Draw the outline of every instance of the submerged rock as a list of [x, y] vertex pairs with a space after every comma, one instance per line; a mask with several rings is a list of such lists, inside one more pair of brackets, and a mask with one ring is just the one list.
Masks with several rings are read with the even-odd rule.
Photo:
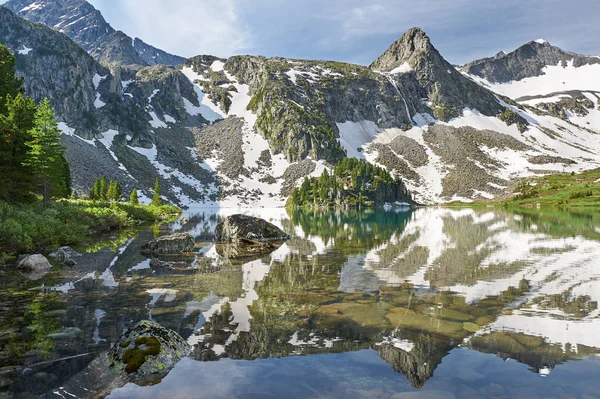
[[58, 249], [49, 255], [51, 257], [61, 263], [67, 266], [72, 267], [77, 265], [77, 262], [73, 259], [83, 256], [69, 247], [65, 246]]
[[262, 219], [245, 215], [238, 214], [226, 217], [224, 221], [218, 224], [216, 228], [216, 242], [224, 244], [229, 243], [236, 244], [243, 243], [250, 244], [281, 243], [289, 239], [288, 235], [276, 226]]
[[19, 261], [17, 265], [17, 268], [25, 272], [44, 272], [50, 269], [52, 266], [46, 257], [40, 254], [35, 254], [33, 255], [26, 256]]
[[276, 226], [260, 218], [238, 214], [229, 216], [222, 222], [217, 225], [215, 234], [217, 243], [216, 249], [219, 255], [229, 258], [236, 258], [254, 256], [258, 256], [270, 253], [276, 249], [284, 242], [290, 238], [288, 235]]
[[123, 333], [121, 337], [111, 348], [108, 354], [109, 360], [115, 369], [124, 371], [132, 377], [142, 378], [159, 373], [166, 373], [188, 354], [191, 348], [183, 338], [177, 333], [151, 321], [144, 320], [138, 323], [132, 328]]
[[155, 255], [156, 254], [174, 254], [193, 251], [195, 244], [195, 239], [190, 233], [178, 233], [160, 237], [147, 243], [142, 246], [142, 252]]

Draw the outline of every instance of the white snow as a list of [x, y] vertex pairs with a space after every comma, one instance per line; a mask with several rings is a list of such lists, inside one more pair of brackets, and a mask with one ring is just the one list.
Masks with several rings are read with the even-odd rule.
[[28, 55], [33, 49], [28, 47], [24, 45], [24, 48], [20, 50], [18, 50], [18, 54], [23, 55]]
[[411, 66], [410, 66], [408, 62], [406, 62], [401, 65], [393, 69], [389, 72], [389, 74], [393, 74], [406, 73], [410, 72], [413, 70]]
[[75, 137], [91, 145], [96, 146], [95, 141], [93, 140], [88, 140], [84, 139], [76, 134], [75, 133], [75, 129], [71, 128], [64, 122], [60, 122], [57, 127], [61, 130], [62, 134], [63, 134]]
[[531, 77], [523, 79], [519, 81], [513, 81], [506, 83], [491, 83], [484, 79], [466, 74], [472, 79], [489, 88], [496, 93], [515, 99], [527, 96], [539, 96], [568, 91], [573, 90], [590, 91], [600, 91], [600, 64], [586, 65], [575, 67], [572, 59], [564, 68], [560, 63], [557, 65], [549, 65], [543, 68], [543, 75], [536, 77]]
[[44, 6], [43, 1], [37, 1], [39, 2], [35, 2], [23, 8], [18, 12], [21, 12], [32, 11], [41, 9]]
[[203, 80], [202, 76], [195, 72], [192, 67], [184, 67], [182, 72], [188, 79], [192, 83], [199, 102], [201, 106], [194, 106], [189, 99], [183, 98], [186, 111], [189, 115], [194, 116], [201, 114], [207, 121], [213, 122], [218, 119], [222, 119], [226, 116], [221, 109], [208, 98], [197, 83], [194, 82], [197, 80]]
[[177, 122], [175, 118], [167, 114], [164, 114], [163, 116], [166, 122], [169, 123], [175, 123]]
[[93, 84], [95, 89], [97, 90], [100, 84], [103, 80], [107, 78], [108, 75], [102, 76], [96, 73], [93, 78]]
[[538, 39], [534, 41], [539, 44], [546, 44], [549, 42], [543, 39]]
[[210, 69], [211, 69], [215, 72], [223, 71], [224, 69], [224, 62], [219, 60], [216, 60], [211, 64]]
[[148, 112], [152, 119], [150, 122], [151, 126], [154, 128], [167, 128], [168, 126], [166, 123], [160, 120], [154, 111], [149, 111], [151, 112]]
[[308, 77], [307, 80], [312, 83], [314, 83], [315, 79], [318, 79], [320, 75], [316, 73], [312, 72], [299, 70], [293, 68], [285, 72], [286, 76], [287, 75], [294, 85], [296, 85], [298, 76]]
[[105, 106], [106, 104], [101, 100], [101, 96], [100, 93], [96, 92], [96, 97], [94, 103], [95, 108], [98, 109], [99, 109]]
[[93, 340], [97, 345], [101, 342], [106, 341], [106, 339], [104, 339], [100, 338], [99, 333], [99, 328], [102, 318], [106, 317], [106, 313], [104, 310], [100, 309], [95, 309], [94, 314], [96, 321], [96, 326], [93, 335]]

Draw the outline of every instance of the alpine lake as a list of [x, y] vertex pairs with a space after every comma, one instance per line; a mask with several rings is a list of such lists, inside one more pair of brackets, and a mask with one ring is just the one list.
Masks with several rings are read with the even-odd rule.
[[[72, 248], [83, 254], [71, 268], [54, 262], [48, 274], [23, 275], [10, 265], [0, 270], [0, 398], [56, 397], [165, 398], [584, 398], [600, 397], [600, 213], [580, 211], [524, 210], [511, 211], [498, 208], [421, 208], [377, 210], [287, 211], [283, 209], [189, 209], [175, 222], [140, 227], [133, 233], [103, 239], [90, 248]], [[142, 320], [151, 320], [180, 334], [194, 349], [169, 372], [141, 385], [131, 382], [116, 384], [91, 368], [94, 360], [118, 341], [124, 330]], [[263, 257], [229, 259], [214, 244], [214, 230], [220, 218], [232, 213], [244, 213], [269, 220], [293, 238]], [[196, 239], [196, 254], [177, 257], [177, 270], [154, 269], [140, 250], [145, 242], [173, 232], [190, 232]]]

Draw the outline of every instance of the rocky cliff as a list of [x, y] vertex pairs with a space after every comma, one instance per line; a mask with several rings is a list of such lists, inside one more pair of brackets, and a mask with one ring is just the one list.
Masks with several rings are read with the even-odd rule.
[[159, 64], [174, 65], [180, 64], [184, 59], [161, 50], [147, 44], [138, 38], [133, 39], [121, 31], [117, 31], [108, 24], [100, 12], [85, 0], [45, 0], [41, 1], [21, 0], [11, 0], [3, 4], [8, 8], [20, 16], [30, 21], [42, 23], [65, 34], [87, 51], [96, 59], [103, 64], [138, 65], [146, 66]]

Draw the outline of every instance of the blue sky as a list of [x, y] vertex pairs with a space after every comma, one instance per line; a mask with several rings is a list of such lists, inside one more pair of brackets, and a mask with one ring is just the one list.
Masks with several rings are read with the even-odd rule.
[[588, 54], [600, 54], [600, 0], [328, 0], [90, 0], [114, 27], [165, 50], [184, 56], [207, 54], [226, 56], [237, 54], [250, 54], [315, 59], [330, 59], [365, 64], [369, 64], [406, 30], [417, 25], [429, 34], [433, 43], [450, 62], [458, 64], [494, 54], [501, 50], [510, 51], [531, 40], [542, 38], [567, 50]]

